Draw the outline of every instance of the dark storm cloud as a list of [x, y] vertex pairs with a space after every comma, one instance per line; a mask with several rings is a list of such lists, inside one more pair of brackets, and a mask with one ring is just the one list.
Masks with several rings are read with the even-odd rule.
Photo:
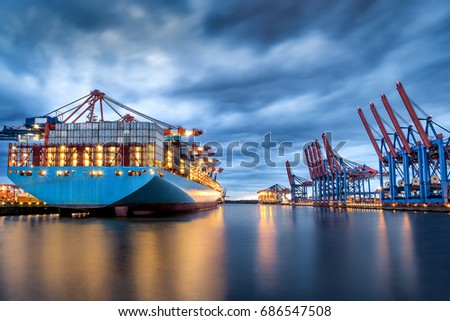
[[314, 11], [315, 4], [320, 2], [309, 2], [283, 0], [277, 1], [236, 1], [232, 0], [211, 4], [209, 12], [204, 21], [205, 33], [213, 37], [226, 35], [238, 42], [243, 39], [252, 42], [266, 44], [272, 44], [294, 35], [298, 33], [302, 26], [308, 23], [306, 21], [309, 12]]
[[[397, 40], [395, 29], [401, 27], [410, 13], [408, 4], [412, 1], [398, 1], [394, 3], [373, 0], [367, 1], [350, 0], [330, 2], [326, 0], [306, 1], [281, 0], [277, 1], [267, 0], [254, 0], [244, 1], [233, 0], [216, 3], [211, 3], [204, 20], [204, 26], [205, 34], [211, 37], [221, 36], [239, 45], [243, 43], [252, 44], [264, 49], [272, 46], [287, 39], [291, 39], [312, 29], [320, 30], [326, 32], [336, 39], [343, 40], [353, 39], [355, 44], [360, 41], [364, 47], [353, 48], [357, 50], [372, 49], [377, 48], [383, 36], [390, 36], [384, 40], [384, 49]], [[379, 49], [373, 56], [383, 51]]]
[[[248, 110], [259, 108], [277, 100], [307, 92], [316, 92], [322, 95], [340, 89], [346, 78], [364, 76], [380, 63], [392, 48], [410, 39], [401, 38], [401, 31], [408, 27], [408, 16], [415, 13], [401, 2], [393, 4], [383, 1], [348, 1], [329, 3], [329, 1], [254, 1], [227, 1], [211, 5], [204, 20], [206, 34], [212, 38], [232, 39], [232, 46], [252, 48], [255, 58], [269, 56], [262, 66], [258, 64], [242, 72], [238, 70], [233, 71], [236, 61], [230, 59], [229, 66], [225, 71], [213, 70], [199, 82], [178, 86], [176, 93], [199, 98], [214, 99], [219, 108], [239, 109], [243, 106]], [[318, 46], [317, 51], [311, 54], [316, 56], [317, 60], [312, 62], [302, 57], [300, 51], [297, 57], [288, 52], [291, 48], [279, 45], [296, 39], [300, 40], [311, 32], [316, 32], [317, 35], [334, 42], [333, 46]], [[279, 49], [272, 58], [268, 53], [278, 45]], [[282, 66], [288, 62], [288, 68]]]
[[[73, 48], [74, 43], [81, 38], [108, 30], [126, 30], [129, 37], [138, 36], [144, 42], [147, 36], [139, 25], [132, 25], [137, 22], [129, 15], [131, 11], [134, 15], [151, 17], [152, 24], [160, 25], [164, 22], [160, 21], [165, 14], [178, 15], [187, 14], [189, 10], [189, 1], [166, 1], [162, 0], [148, 1], [116, 1], [112, 2], [103, 0], [93, 1], [86, 0], [72, 1], [53, 0], [45, 1], [38, 1], [22, 0], [20, 1], [3, 1], [0, 5], [0, 14], [1, 20], [0, 31], [7, 40], [7, 45], [2, 48], [1, 55], [8, 59], [9, 65], [16, 72], [20, 72], [22, 68], [36, 71], [40, 68], [45, 67], [47, 57], [45, 52], [42, 52], [42, 46], [48, 44], [58, 47], [60, 51], [66, 53], [68, 59], [76, 55], [79, 48]], [[111, 58], [112, 50], [120, 51], [120, 48], [105, 48], [102, 59]], [[94, 42], [90, 39], [86, 39], [86, 48], [92, 46], [101, 46], [103, 41]]]
[[[382, 67], [388, 61], [385, 57], [391, 55], [394, 49], [422, 35], [420, 30], [410, 35], [402, 35], [410, 27], [409, 18], [418, 12], [416, 6], [405, 6], [399, 2], [392, 4], [381, 1], [366, 2], [350, 1], [336, 3], [329, 6], [319, 2], [302, 2], [282, 1], [275, 3], [267, 1], [232, 2], [211, 6], [205, 19], [205, 31], [212, 37], [221, 37], [227, 41], [232, 40], [232, 46], [243, 47], [250, 47], [256, 60], [263, 57], [263, 64], [256, 63], [243, 70], [235, 70], [236, 60], [230, 59], [228, 68], [224, 71], [213, 69], [198, 81], [192, 83], [186, 82], [175, 88], [171, 93], [189, 99], [195, 98], [214, 102], [212, 107], [219, 111], [239, 111], [243, 117], [248, 113], [248, 120], [233, 125], [240, 130], [260, 126], [261, 122], [255, 123], [252, 118], [253, 111], [263, 108], [272, 103], [304, 94], [314, 93], [318, 96], [324, 96], [334, 92], [341, 92], [333, 100], [323, 101], [329, 105], [322, 105], [321, 125], [327, 125], [326, 112], [338, 117], [344, 115], [352, 120], [358, 120], [353, 108], [361, 98], [369, 99], [362, 94], [372, 93], [375, 97], [380, 89], [375, 86], [369, 86], [378, 82], [381, 86], [387, 78], [392, 82], [397, 79], [386, 75], [379, 79], [367, 79], [372, 72], [376, 78], [377, 69]], [[304, 37], [313, 31], [327, 43], [317, 48], [317, 52], [311, 53], [318, 58], [312, 61], [294, 53], [289, 53], [290, 46], [284, 44], [297, 40], [301, 42]], [[273, 130], [278, 126], [287, 128], [282, 120], [287, 117], [298, 121], [298, 128], [303, 125], [300, 115], [286, 113], [280, 108], [277, 118], [280, 122], [269, 122]], [[375, 91], [361, 92], [359, 86], [366, 80], [370, 81], [368, 88]], [[266, 39], [267, 29], [273, 32]], [[349, 80], [353, 81], [354, 87], [349, 85]], [[286, 125], [291, 131], [293, 126]]]
[[188, 97], [211, 100], [214, 99], [216, 103], [221, 105], [218, 109], [224, 108], [231, 109], [241, 109], [244, 104], [247, 110], [251, 111], [262, 107], [274, 101], [280, 99], [280, 90], [285, 96], [294, 94], [298, 86], [289, 81], [289, 75], [285, 74], [279, 74], [275, 71], [270, 70], [260, 71], [255, 70], [252, 74], [236, 74], [232, 72], [232, 62], [230, 62], [231, 69], [228, 74], [222, 73], [212, 72], [210, 76], [198, 83], [191, 84], [185, 87], [181, 86], [175, 89], [176, 90], [173, 94], [183, 97]]
[[[2, 129], [4, 125], [13, 125], [18, 126], [23, 124], [25, 118], [27, 117], [40, 116], [41, 110], [35, 110], [41, 106], [38, 100], [31, 97], [25, 92], [15, 91], [10, 91], [5, 88], [0, 88], [0, 128]], [[35, 115], [34, 112], [40, 113]]]
[[[287, 185], [284, 162], [302, 149], [304, 144], [321, 136], [323, 131], [332, 131], [335, 146], [339, 141], [348, 141], [340, 152], [344, 157], [376, 166], [376, 158], [356, 112], [356, 106], [360, 105], [373, 125], [368, 105], [371, 100], [382, 111], [379, 95], [383, 91], [407, 119], [404, 108], [395, 90], [395, 81], [401, 79], [411, 97], [425, 109], [436, 116], [438, 122], [450, 127], [447, 103], [450, 98], [448, 78], [450, 71], [450, 10], [445, 1], [394, 1], [322, 0], [310, 1], [266, 0], [118, 1], [41, 1], [19, 0], [0, 2], [0, 126], [20, 124], [24, 118], [49, 111], [98, 88], [120, 101], [151, 116], [168, 122], [208, 130], [201, 140], [215, 140], [222, 144], [253, 142], [260, 144], [268, 132], [275, 143], [291, 142], [293, 146], [285, 156], [279, 156], [276, 168], [261, 165], [251, 169], [240, 167], [240, 162], [249, 158], [235, 154], [233, 166], [222, 173], [220, 180], [232, 196], [255, 195], [256, 191], [276, 183]], [[295, 169], [296, 174], [307, 177], [307, 169], [301, 162]]]
[[263, 47], [271, 46], [279, 42], [296, 36], [306, 31], [314, 28], [332, 30], [334, 35], [341, 37], [355, 28], [355, 23], [366, 16], [370, 16], [376, 6], [377, 1], [347, 1], [331, 2], [326, 0], [308, 1], [281, 0], [277, 1], [267, 0], [254, 0], [244, 1], [233, 0], [211, 4], [207, 15], [204, 20], [205, 33], [212, 37], [225, 36], [240, 44], [243, 41]]

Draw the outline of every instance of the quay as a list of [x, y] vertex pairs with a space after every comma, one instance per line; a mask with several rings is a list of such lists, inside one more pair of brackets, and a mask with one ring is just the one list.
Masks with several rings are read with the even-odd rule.
[[9, 202], [7, 203], [3, 201], [0, 205], [0, 216], [20, 215], [37, 214], [59, 214], [59, 209], [54, 207], [49, 206], [42, 202]]
[[394, 204], [372, 203], [324, 203], [302, 202], [296, 203], [290, 203], [290, 205], [295, 206], [306, 206], [328, 208], [341, 208], [374, 209], [380, 210], [399, 211], [422, 212], [435, 212], [446, 213], [450, 214], [450, 204], [443, 205], [431, 204]]

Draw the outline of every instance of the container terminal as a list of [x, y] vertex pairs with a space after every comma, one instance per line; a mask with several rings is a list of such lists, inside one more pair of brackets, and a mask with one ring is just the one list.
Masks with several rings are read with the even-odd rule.
[[[383, 120], [372, 101], [369, 105], [379, 131], [368, 123], [361, 107], [357, 107], [357, 111], [378, 159], [378, 169], [346, 159], [333, 150], [326, 132], [322, 134], [322, 145], [318, 139], [305, 146], [303, 150], [311, 180], [300, 178], [293, 174], [288, 160], [285, 164], [290, 185], [290, 205], [311, 205], [321, 207], [341, 207], [374, 208], [394, 210], [423, 211], [450, 212], [449, 197], [450, 157], [450, 131], [434, 121], [431, 115], [425, 113], [407, 94], [402, 84], [397, 81], [396, 88], [413, 124], [409, 126], [399, 112], [392, 107], [385, 94], [381, 94], [381, 100], [391, 121], [392, 125]], [[421, 110], [425, 117], [419, 118], [415, 109]], [[389, 133], [386, 126], [392, 131]], [[405, 124], [400, 124], [399, 119]]]
[[290, 189], [281, 185], [277, 184], [276, 184], [264, 189], [260, 190], [257, 192], [258, 196], [258, 202], [261, 204], [288, 204], [287, 194], [291, 193], [290, 192]]
[[[385, 94], [381, 94], [381, 100], [388, 114], [394, 129], [392, 134], [388, 133], [381, 118], [374, 104], [370, 102], [370, 108], [381, 132], [381, 138], [375, 139], [372, 129], [359, 106], [358, 112], [368, 136], [378, 157], [379, 165], [380, 200], [383, 206], [392, 207], [418, 207], [428, 209], [449, 209], [449, 197], [450, 141], [449, 131], [434, 121], [432, 116], [423, 112], [425, 118], [419, 118], [416, 112], [420, 107], [409, 98], [402, 84], [397, 81], [396, 88], [414, 125], [402, 126], [398, 120], [402, 118], [392, 107]], [[448, 136], [445, 137], [441, 130]]]
[[[167, 199], [165, 192], [157, 194], [152, 202], [154, 208], [166, 210], [201, 209], [216, 205], [224, 200], [224, 189], [216, 182], [217, 174], [223, 170], [215, 167], [214, 153], [209, 146], [199, 146], [182, 141], [183, 136], [199, 136], [204, 131], [196, 129], [187, 130], [180, 126], [173, 126], [142, 114], [116, 101], [95, 89], [90, 94], [41, 117], [27, 118], [24, 127], [5, 126], [0, 133], [0, 140], [16, 139], [23, 144], [10, 144], [8, 151], [8, 176], [22, 188], [42, 199], [49, 199], [52, 206], [85, 210], [97, 208], [113, 208], [117, 215], [147, 214], [153, 211], [141, 207], [144, 197], [155, 194], [156, 183], [165, 176], [170, 182], [184, 186], [175, 199]], [[258, 202], [266, 204], [288, 204], [333, 207], [352, 207], [394, 209], [420, 211], [449, 211], [449, 192], [450, 132], [427, 115], [407, 94], [401, 83], [397, 81], [396, 88], [413, 124], [409, 125], [391, 105], [384, 93], [380, 98], [392, 123], [382, 119], [374, 103], [369, 104], [378, 130], [369, 123], [362, 109], [358, 106], [357, 111], [378, 159], [378, 169], [346, 159], [332, 149], [327, 132], [323, 133], [321, 142], [317, 139], [305, 146], [303, 151], [311, 179], [304, 178], [294, 174], [287, 160], [286, 169], [290, 188], [276, 184], [258, 192]], [[124, 193], [110, 193], [109, 184], [97, 184], [106, 177], [116, 183], [121, 176], [129, 176], [119, 186], [132, 186]], [[108, 105], [119, 116], [119, 120], [110, 122], [104, 119], [103, 105]], [[155, 177], [151, 191], [147, 179], [133, 185], [129, 177]], [[147, 120], [139, 123], [131, 114], [120, 114], [117, 108], [122, 108]], [[201, 185], [200, 190], [184, 185], [186, 181]], [[28, 140], [42, 140], [44, 144], [29, 144]], [[419, 118], [416, 108], [425, 113], [425, 118]], [[72, 182], [83, 182], [87, 188], [83, 189]], [[85, 123], [76, 123], [84, 114], [87, 119]], [[100, 120], [94, 112], [99, 104]], [[84, 190], [85, 194], [80, 201], [79, 191]], [[97, 178], [97, 182], [86, 178]]]

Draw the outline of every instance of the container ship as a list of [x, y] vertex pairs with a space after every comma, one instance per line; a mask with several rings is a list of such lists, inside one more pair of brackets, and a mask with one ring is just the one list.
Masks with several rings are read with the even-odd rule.
[[[41, 201], [67, 212], [86, 211], [111, 212], [118, 216], [146, 215], [163, 211], [175, 212], [201, 210], [216, 207], [224, 198], [222, 187], [216, 180], [222, 169], [216, 167], [217, 159], [211, 157], [215, 154], [210, 146], [202, 146], [194, 140], [204, 131], [196, 129], [188, 130], [180, 126], [174, 126], [145, 115], [122, 104], [98, 90], [94, 90], [90, 94], [40, 117], [27, 118], [25, 126], [25, 135], [34, 136], [24, 143], [9, 143], [7, 175], [12, 182]], [[106, 121], [103, 116], [107, 111], [119, 117], [114, 121]], [[87, 122], [77, 122], [85, 116]], [[136, 117], [144, 118], [139, 122]]]

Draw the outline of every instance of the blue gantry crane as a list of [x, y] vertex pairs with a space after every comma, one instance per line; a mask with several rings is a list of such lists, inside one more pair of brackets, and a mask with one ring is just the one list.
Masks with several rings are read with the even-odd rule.
[[287, 202], [286, 195], [290, 193], [290, 189], [281, 185], [277, 184], [276, 184], [264, 189], [257, 192], [258, 196], [258, 200], [260, 203], [267, 204], [276, 204], [283, 203]]
[[373, 203], [377, 198], [377, 193], [371, 189], [370, 180], [378, 175], [378, 171], [371, 168], [365, 165], [346, 159], [333, 150], [329, 141], [326, 133], [322, 134], [324, 154], [322, 151], [322, 147], [317, 139], [313, 142], [304, 147], [304, 152], [305, 156], [312, 181], [312, 199], [315, 205], [342, 205], [350, 203]]
[[443, 131], [449, 136], [450, 131], [435, 122], [430, 114], [424, 118], [419, 118], [413, 106], [420, 109], [408, 96], [402, 84], [397, 81], [396, 88], [414, 125], [401, 126], [398, 120], [401, 116], [392, 108], [386, 96], [382, 94], [381, 99], [393, 126], [393, 133], [388, 133], [380, 116], [374, 104], [370, 102], [370, 108], [378, 126], [381, 132], [381, 137], [376, 139], [371, 128], [360, 107], [358, 107], [358, 112], [379, 160], [380, 173], [381, 201], [386, 205], [395, 205], [400, 204], [408, 206], [448, 206], [449, 197], [450, 138], [437, 131]]
[[309, 201], [308, 196], [308, 187], [312, 187], [313, 184], [312, 181], [302, 177], [297, 176], [292, 172], [291, 167], [289, 161], [286, 161], [286, 169], [289, 181], [291, 187], [290, 191], [291, 195], [291, 202], [296, 203], [303, 203]]

